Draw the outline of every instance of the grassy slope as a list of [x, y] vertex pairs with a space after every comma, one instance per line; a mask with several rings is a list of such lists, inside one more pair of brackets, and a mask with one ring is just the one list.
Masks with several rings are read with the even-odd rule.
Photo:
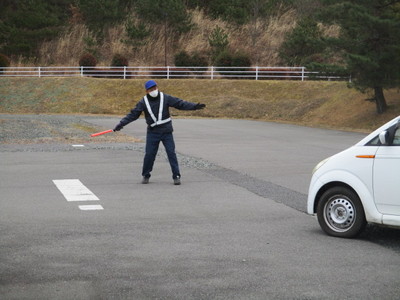
[[[183, 112], [174, 110], [172, 115], [187, 116], [229, 118], [240, 118], [291, 123], [319, 127], [363, 131], [368, 131], [382, 124], [386, 121], [400, 114], [399, 90], [390, 90], [385, 92], [389, 106], [389, 111], [382, 115], [377, 115], [375, 111], [375, 104], [364, 100], [369, 96], [348, 88], [345, 82], [287, 81], [213, 80], [192, 80], [188, 79], [172, 80], [159, 79], [158, 83], [161, 91], [192, 102], [205, 102], [207, 106], [206, 110]], [[125, 115], [144, 94], [143, 85], [145, 79], [123, 80], [113, 79], [71, 78], [0, 78], [0, 113], [15, 113], [112, 114]]]

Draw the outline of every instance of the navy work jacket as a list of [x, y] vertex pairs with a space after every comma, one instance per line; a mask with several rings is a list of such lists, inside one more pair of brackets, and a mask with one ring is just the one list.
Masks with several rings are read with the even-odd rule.
[[[148, 125], [148, 131], [165, 133], [173, 131], [172, 121], [152, 127], [151, 125], [155, 122], [153, 119], [147, 108], [144, 98], [142, 98], [136, 105], [119, 123], [124, 126], [136, 120], [140, 117], [141, 113], [144, 112], [146, 121]], [[162, 115], [162, 120], [165, 120], [171, 117], [170, 116], [169, 107], [173, 107], [180, 110], [196, 110], [196, 104], [191, 102], [185, 101], [167, 94], [164, 94], [163, 108]], [[157, 97], [152, 97], [148, 94], [146, 95], [151, 109], [155, 117], [157, 118], [159, 114], [160, 104], [160, 91]]]

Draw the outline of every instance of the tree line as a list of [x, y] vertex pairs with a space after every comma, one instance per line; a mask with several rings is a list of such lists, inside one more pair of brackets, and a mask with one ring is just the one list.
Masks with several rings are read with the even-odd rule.
[[216, 19], [220, 18], [233, 24], [240, 25], [247, 23], [253, 18], [263, 18], [276, 12], [281, 6], [292, 7], [293, 3], [302, 2], [298, 0], [169, 0], [29, 0], [1, 0], [0, 5], [0, 52], [10, 55], [34, 56], [39, 43], [53, 38], [68, 26], [68, 22], [75, 18], [83, 21], [96, 36], [101, 38], [104, 31], [107, 27], [120, 23], [126, 23], [131, 37], [139, 39], [147, 35], [143, 26], [134, 26], [128, 17], [133, 13], [139, 18], [142, 24], [162, 24], [167, 23], [177, 34], [189, 31], [192, 26], [190, 9], [200, 8], [209, 16]]
[[[362, 91], [372, 89], [378, 113], [383, 113], [387, 108], [383, 89], [400, 86], [400, 0], [220, 0], [1, 0], [0, 5], [0, 52], [6, 56], [36, 57], [39, 44], [44, 41], [53, 39], [68, 26], [68, 22], [76, 20], [84, 23], [100, 41], [107, 27], [124, 23], [129, 42], [138, 46], [150, 36], [148, 29], [151, 24], [163, 24], [177, 35], [187, 32], [193, 27], [190, 11], [196, 8], [203, 10], [210, 17], [224, 20], [237, 27], [272, 15], [287, 9], [296, 9], [298, 16], [297, 25], [287, 36], [279, 51], [279, 56], [283, 64], [290, 66], [302, 66], [331, 74], [351, 75], [352, 79], [352, 86]], [[232, 61], [247, 65], [251, 64], [251, 57], [235, 57], [233, 53], [227, 53], [226, 44], [226, 35], [221, 28], [216, 28], [208, 39], [212, 50], [211, 56], [215, 62], [219, 57], [221, 62], [227, 61], [227, 56]], [[204, 60], [199, 58], [195, 59], [195, 55], [179, 52], [177, 58], [182, 61], [205, 64]], [[335, 34], [328, 34], [322, 29], [334, 25], [339, 29]], [[132, 22], [129, 17], [133, 14], [139, 18], [139, 22]]]

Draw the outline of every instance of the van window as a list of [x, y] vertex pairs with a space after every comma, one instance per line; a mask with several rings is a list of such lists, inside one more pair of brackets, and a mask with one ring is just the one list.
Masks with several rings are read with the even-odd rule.
[[381, 144], [380, 140], [379, 139], [379, 135], [375, 137], [366, 144], [366, 146], [380, 146]]
[[[391, 146], [400, 146], [400, 128], [398, 128], [395, 130], [393, 142]], [[379, 139], [379, 135], [375, 137], [366, 144], [366, 146], [381, 146], [381, 143]]]
[[397, 128], [394, 135], [393, 146], [400, 146], [400, 129], [398, 128]]

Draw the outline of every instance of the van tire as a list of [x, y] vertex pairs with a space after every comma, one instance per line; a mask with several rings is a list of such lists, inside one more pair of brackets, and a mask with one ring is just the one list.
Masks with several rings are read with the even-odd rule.
[[321, 227], [328, 235], [338, 237], [347, 238], [351, 238], [355, 237], [362, 232], [367, 224], [363, 207], [359, 197], [354, 191], [348, 188], [340, 186], [337, 186], [329, 189], [323, 193], [317, 207], [317, 215], [318, 221]]

